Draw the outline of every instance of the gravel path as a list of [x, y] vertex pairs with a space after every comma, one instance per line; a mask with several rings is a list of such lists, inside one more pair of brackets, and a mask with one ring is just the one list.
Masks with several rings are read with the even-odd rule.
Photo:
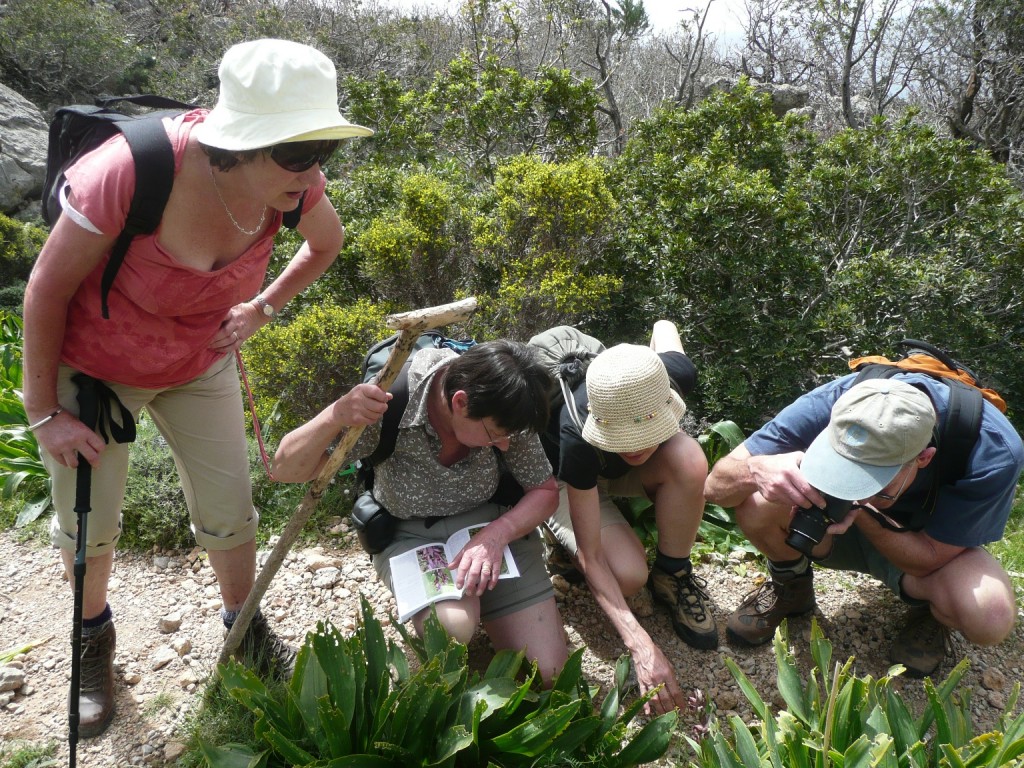
[[[107, 732], [96, 739], [79, 743], [80, 766], [173, 765], [184, 748], [182, 724], [188, 712], [200, 704], [203, 684], [215, 665], [222, 641], [218, 589], [204, 554], [198, 549], [188, 552], [159, 552], [146, 555], [118, 554], [109, 594], [117, 629], [117, 716]], [[58, 764], [67, 764], [66, 704], [69, 675], [71, 596], [54, 552], [35, 543], [19, 544], [10, 532], [0, 532], [0, 650], [37, 642], [31, 650], [0, 671], [0, 741], [58, 742]], [[317, 548], [291, 552], [264, 600], [264, 610], [280, 634], [298, 644], [317, 621], [327, 619], [346, 631], [354, 629], [360, 591], [365, 594], [382, 621], [395, 608], [389, 592], [377, 583], [367, 559], [339, 521], [330, 540]], [[888, 642], [898, 628], [903, 609], [896, 599], [869, 579], [817, 571], [818, 620], [834, 646], [833, 658], [842, 661], [856, 655], [858, 674], [885, 675]], [[676, 638], [666, 615], [658, 609], [641, 621], [675, 664], [684, 690], [700, 689], [722, 714], [734, 712], [749, 720], [750, 709], [721, 659], [734, 658], [766, 699], [776, 699], [774, 658], [770, 644], [756, 649], [722, 646], [715, 652], [694, 651]], [[976, 733], [994, 726], [1014, 682], [1024, 677], [1024, 623], [1019, 621], [1013, 635], [998, 648], [977, 648], [954, 635], [955, 658], [968, 654], [973, 662], [964, 683], [970, 688]], [[555, 581], [570, 647], [586, 646], [585, 671], [594, 683], [607, 684], [623, 646], [586, 589]], [[755, 562], [725, 561], [701, 563], [697, 572], [707, 580], [723, 639], [725, 617], [754, 583], [760, 569]], [[799, 619], [790, 627], [800, 659], [806, 665], [810, 619]], [[920, 681], [896, 681], [918, 712], [924, 697]], [[667, 766], [689, 758], [689, 749], [678, 744], [663, 762]], [[471, 647], [472, 656], [487, 660], [487, 640], [478, 634]], [[680, 721], [688, 728], [695, 720], [691, 712]], [[943, 678], [953, 666], [949, 656], [941, 671]]]

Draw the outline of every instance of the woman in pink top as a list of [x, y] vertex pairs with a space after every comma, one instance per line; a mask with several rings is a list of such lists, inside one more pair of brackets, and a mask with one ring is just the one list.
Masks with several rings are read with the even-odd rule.
[[[100, 280], [111, 248], [124, 223], [136, 181], [130, 152], [122, 136], [112, 138], [68, 169], [63, 211], [40, 254], [25, 294], [25, 407], [52, 478], [56, 511], [50, 530], [72, 584], [76, 543], [75, 476], [79, 460], [93, 466], [84, 591], [80, 736], [101, 734], [113, 715], [113, 665], [115, 634], [107, 594], [128, 467], [128, 446], [107, 442], [78, 419], [74, 375], [81, 372], [106, 383], [135, 418], [145, 407], [171, 447], [182, 482], [197, 542], [206, 548], [219, 583], [225, 625], [230, 626], [254, 583], [257, 515], [252, 502], [242, 403], [233, 353], [333, 263], [343, 244], [344, 228], [326, 195], [322, 167], [344, 138], [371, 135], [373, 131], [350, 123], [338, 111], [335, 67], [327, 57], [309, 46], [281, 40], [259, 40], [230, 47], [220, 64], [220, 97], [213, 111], [196, 110], [164, 122], [176, 156], [173, 188], [156, 233], [134, 238], [109, 293], [109, 320], [100, 315]], [[282, 215], [303, 206], [298, 231], [305, 240], [285, 269], [260, 292]], [[287, 652], [258, 613], [241, 647], [248, 652], [262, 649], [287, 664]]]

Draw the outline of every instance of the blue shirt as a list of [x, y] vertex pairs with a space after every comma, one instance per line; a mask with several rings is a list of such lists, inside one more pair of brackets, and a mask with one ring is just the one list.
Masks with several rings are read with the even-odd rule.
[[[973, 547], [982, 545], [1002, 538], [1024, 462], [1024, 450], [1020, 436], [1002, 413], [988, 401], [984, 401], [980, 434], [970, 455], [964, 477], [954, 484], [940, 484], [934, 509], [922, 530], [936, 540], [954, 546]], [[821, 386], [802, 396], [784, 409], [771, 421], [749, 437], [744, 444], [751, 455], [770, 455], [807, 450], [812, 441], [829, 423], [832, 406], [853, 384], [858, 374], [854, 373]], [[903, 522], [922, 512], [938, 466], [938, 452], [928, 466], [921, 469], [915, 480], [885, 514], [898, 522]], [[918, 387], [928, 394], [937, 412], [936, 434], [940, 434], [945, 421], [949, 398], [949, 387], [943, 382], [924, 374], [900, 373], [893, 377]]]

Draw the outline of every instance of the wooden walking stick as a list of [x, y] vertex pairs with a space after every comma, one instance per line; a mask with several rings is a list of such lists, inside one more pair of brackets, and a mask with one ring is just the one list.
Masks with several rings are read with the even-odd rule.
[[[327, 487], [337, 473], [349, 460], [349, 454], [363, 431], [363, 426], [344, 427], [338, 436], [338, 443], [319, 475], [312, 483], [304, 498], [283, 530], [278, 541], [263, 566], [225, 641], [218, 663], [225, 663], [236, 651], [263, 597], [291, 547], [315, 508]], [[388, 316], [386, 323], [388, 328], [399, 331], [398, 339], [390, 351], [386, 362], [373, 381], [385, 391], [391, 386], [411, 352], [417, 338], [424, 330], [468, 319], [476, 308], [477, 304], [475, 297], [457, 302]]]

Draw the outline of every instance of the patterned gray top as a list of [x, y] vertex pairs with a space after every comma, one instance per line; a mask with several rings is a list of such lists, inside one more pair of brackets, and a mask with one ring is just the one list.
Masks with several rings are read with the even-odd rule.
[[[457, 354], [450, 349], [425, 349], [415, 354], [409, 369], [409, 401], [401, 421], [394, 454], [374, 468], [374, 496], [391, 514], [404, 519], [454, 515], [471, 510], [486, 502], [496, 490], [500, 474], [495, 451], [491, 446], [471, 448], [468, 455], [448, 468], [437, 461], [442, 443], [427, 417], [427, 402], [431, 381]], [[525, 489], [537, 487], [551, 477], [552, 472], [537, 433], [513, 436], [503, 458], [509, 470]], [[380, 421], [364, 430], [354, 448], [353, 456], [368, 456], [380, 440]]]

